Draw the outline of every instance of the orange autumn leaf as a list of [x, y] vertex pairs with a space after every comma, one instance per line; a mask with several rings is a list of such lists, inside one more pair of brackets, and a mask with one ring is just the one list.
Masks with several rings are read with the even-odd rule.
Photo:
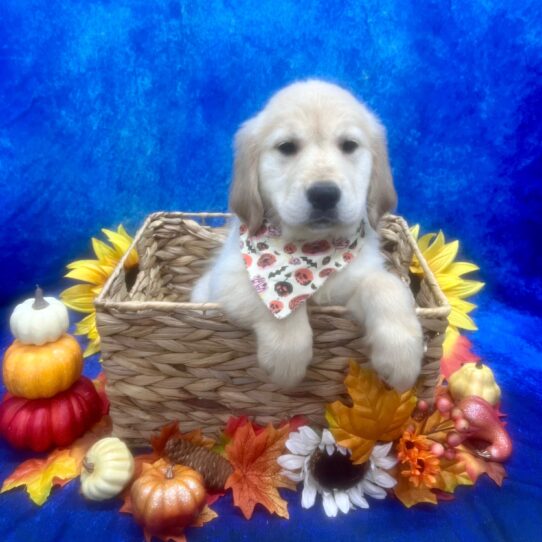
[[400, 472], [402, 465], [398, 465], [395, 469], [394, 475], [398, 482], [394, 489], [394, 493], [404, 505], [408, 508], [421, 502], [426, 502], [436, 504], [438, 499], [437, 496], [443, 499], [450, 498], [457, 486], [462, 485], [470, 486], [474, 483], [467, 472], [467, 465], [465, 460], [458, 454], [454, 460], [448, 460], [442, 457], [439, 460], [438, 472], [435, 473], [435, 483], [431, 484], [431, 488], [421, 482], [417, 488], [408, 477], [402, 476]]
[[183, 440], [189, 441], [195, 445], [203, 447], [208, 449], [212, 449], [217, 442], [213, 439], [205, 436], [200, 429], [196, 429], [185, 433], [180, 432], [179, 437]]
[[[265, 429], [265, 427], [258, 424], [245, 415], [240, 416], [230, 416], [224, 430], [219, 437], [218, 442], [213, 446], [212, 450], [220, 455], [224, 456], [226, 446], [234, 437], [237, 429], [250, 422], [256, 435]], [[278, 427], [289, 426], [289, 432], [297, 431], [301, 426], [309, 424], [309, 420], [304, 415], [296, 415], [290, 418], [286, 418], [275, 425]]]
[[416, 487], [409, 482], [408, 478], [401, 476], [397, 469], [393, 476], [397, 479], [397, 483], [393, 489], [395, 495], [402, 503], [405, 507], [409, 508], [419, 503], [425, 502], [433, 504], [437, 504], [437, 498], [434, 492], [430, 489], [423, 485]]
[[399, 437], [415, 406], [417, 400], [412, 389], [400, 394], [394, 390], [389, 388], [382, 382], [374, 371], [362, 367], [357, 363], [351, 360], [348, 375], [345, 380], [345, 385], [354, 405], [349, 407], [338, 401], [328, 405], [326, 409], [326, 418], [330, 429], [338, 444], [351, 450], [352, 461], [359, 464], [368, 460], [376, 441], [390, 442]]
[[425, 436], [436, 442], [445, 443], [449, 432], [455, 430], [453, 421], [446, 417], [436, 408], [435, 411], [427, 418], [420, 420], [413, 419], [411, 422], [415, 429], [415, 434]]
[[[142, 473], [144, 463], [153, 463], [159, 460], [160, 456], [153, 452], [148, 453], [136, 455], [134, 457], [134, 473], [132, 479], [134, 482]], [[125, 489], [123, 494], [127, 492], [128, 494], [132, 485], [130, 483]]]
[[26, 490], [31, 500], [36, 504], [40, 506], [46, 501], [50, 494], [53, 485], [60, 485], [60, 482], [66, 482], [74, 478], [78, 475], [76, 463], [75, 459], [70, 456], [69, 450], [65, 449], [61, 450], [57, 449], [44, 459], [34, 459], [28, 460], [19, 465], [15, 470], [3, 483], [0, 494], [20, 486], [26, 486]]
[[[458, 485], [473, 485], [473, 482], [467, 473], [465, 463], [461, 458], [457, 458], [452, 461], [441, 459], [440, 464], [440, 471], [436, 476], [436, 482], [433, 488], [442, 492], [438, 494], [443, 496], [452, 494]], [[423, 502], [437, 504], [437, 492], [432, 491], [432, 489], [422, 484], [417, 487], [410, 482], [408, 478], [400, 475], [399, 468], [396, 468], [395, 475], [397, 483], [393, 490], [398, 499], [408, 508]]]
[[257, 503], [263, 505], [270, 513], [274, 513], [283, 518], [289, 518], [286, 501], [278, 494], [278, 487], [293, 489], [295, 485], [281, 474], [281, 468], [277, 462], [278, 456], [282, 454], [289, 432], [288, 424], [276, 430], [271, 424], [257, 434], [249, 422], [237, 429], [234, 437], [226, 447], [226, 455], [234, 469], [225, 484], [225, 489], [232, 488], [234, 504], [240, 508], [245, 518], [250, 519]]
[[150, 440], [153, 450], [158, 456], [162, 456], [167, 442], [172, 438], [179, 438], [190, 442], [196, 445], [211, 449], [215, 444], [214, 440], [203, 435], [200, 429], [189, 431], [191, 432], [183, 433], [180, 431], [178, 422], [174, 421], [162, 427], [159, 434], [152, 435]]
[[21, 486], [26, 486], [26, 490], [31, 500], [40, 507], [48, 498], [53, 486], [62, 487], [70, 481], [80, 475], [82, 462], [86, 452], [97, 440], [110, 433], [111, 425], [109, 417], [105, 417], [84, 435], [75, 441], [70, 447], [54, 450], [44, 459], [30, 459], [20, 464], [4, 482], [0, 491], [2, 493]]
[[159, 433], [151, 435], [150, 440], [153, 451], [157, 454], [161, 456], [169, 439], [180, 434], [179, 426], [177, 420], [165, 425], [161, 428]]
[[206, 505], [200, 514], [191, 526], [192, 527], [203, 527], [207, 523], [218, 517], [218, 514], [207, 505]]
[[440, 463], [441, 469], [440, 473], [436, 476], [437, 480], [435, 487], [447, 493], [453, 493], [458, 485], [473, 485], [473, 481], [468, 474], [466, 470], [466, 463], [462, 458], [456, 455], [455, 460], [447, 460], [443, 458], [440, 459]]
[[503, 481], [506, 476], [506, 472], [503, 464], [497, 462], [489, 461], [483, 458], [477, 456], [464, 446], [462, 445], [457, 447], [457, 457], [464, 463], [466, 472], [474, 484], [483, 473], [487, 474], [499, 487], [502, 486]]

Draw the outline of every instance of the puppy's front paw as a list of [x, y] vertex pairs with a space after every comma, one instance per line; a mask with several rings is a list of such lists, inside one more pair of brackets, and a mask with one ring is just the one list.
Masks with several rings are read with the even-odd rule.
[[191, 294], [190, 301], [193, 303], [205, 303], [210, 301], [211, 297], [211, 289], [210, 287], [211, 273], [207, 272], [197, 280], [193, 287]]
[[372, 337], [371, 363], [383, 381], [398, 391], [403, 392], [414, 386], [420, 373], [423, 350], [423, 336], [420, 324], [417, 319], [408, 326], [397, 324], [389, 324]]
[[258, 341], [258, 360], [261, 367], [266, 371], [273, 382], [282, 388], [292, 388], [301, 382], [305, 376], [306, 370], [312, 359], [312, 331], [308, 330], [296, 336], [290, 333], [275, 334], [271, 333], [257, 333]]

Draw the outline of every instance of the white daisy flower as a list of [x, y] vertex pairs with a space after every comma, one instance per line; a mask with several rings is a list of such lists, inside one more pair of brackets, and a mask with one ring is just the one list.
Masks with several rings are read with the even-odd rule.
[[356, 465], [351, 462], [349, 450], [337, 444], [331, 432], [325, 428], [320, 436], [308, 426], [303, 426], [290, 434], [285, 446], [291, 453], [280, 456], [277, 460], [285, 476], [296, 482], [303, 482], [303, 488], [301, 502], [303, 508], [311, 508], [315, 503], [317, 494], [321, 494], [324, 510], [327, 516], [335, 517], [339, 510], [344, 513], [355, 508], [370, 508], [365, 496], [381, 499], [386, 497], [386, 490], [395, 486], [397, 482], [387, 471], [397, 464], [397, 458], [390, 454], [392, 443], [376, 444], [369, 459], [365, 464]]

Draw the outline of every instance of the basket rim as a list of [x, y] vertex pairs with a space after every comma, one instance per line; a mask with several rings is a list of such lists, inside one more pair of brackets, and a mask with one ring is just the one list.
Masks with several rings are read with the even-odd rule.
[[[203, 219], [212, 218], [231, 218], [234, 214], [226, 212], [184, 212], [162, 211], [149, 214], [137, 232], [131, 244], [104, 285], [94, 304], [97, 309], [152, 310], [171, 312], [173, 310], [198, 311], [204, 314], [208, 311], [219, 311], [223, 314], [222, 307], [219, 303], [204, 303], [157, 301], [112, 301], [107, 299], [112, 285], [124, 268], [124, 263], [147, 229], [151, 222], [161, 218], [180, 218], [184, 219], [197, 218]], [[427, 308], [416, 307], [416, 313], [419, 317], [434, 318], [441, 318], [446, 317], [450, 314], [451, 306], [442, 291], [411, 233], [407, 223], [402, 216], [389, 214], [395, 219], [402, 229], [424, 272], [425, 278], [438, 306]], [[329, 305], [329, 306], [309, 304], [310, 312], [320, 314], [327, 314], [342, 316], [349, 312], [346, 307]]]

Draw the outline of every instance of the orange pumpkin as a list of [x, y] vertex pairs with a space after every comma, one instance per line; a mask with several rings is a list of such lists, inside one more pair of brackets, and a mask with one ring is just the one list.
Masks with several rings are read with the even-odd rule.
[[47, 398], [52, 397], [72, 386], [81, 374], [83, 366], [82, 352], [78, 342], [70, 335], [64, 334], [58, 340], [40, 345], [28, 345], [15, 340], [5, 353], [3, 368], [3, 377], [6, 388], [13, 395], [30, 399]]
[[144, 464], [141, 476], [132, 484], [131, 496], [134, 519], [149, 533], [156, 534], [178, 535], [199, 516], [206, 502], [206, 493], [202, 476], [191, 468], [180, 465], [170, 465], [164, 460], [160, 460], [152, 464]]

